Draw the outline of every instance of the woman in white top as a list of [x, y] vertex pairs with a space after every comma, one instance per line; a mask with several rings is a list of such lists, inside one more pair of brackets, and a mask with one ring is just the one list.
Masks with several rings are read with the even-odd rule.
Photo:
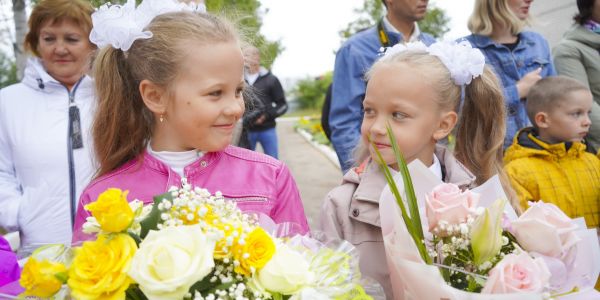
[[95, 99], [92, 80], [87, 74], [95, 47], [89, 40], [93, 7], [86, 0], [42, 0], [34, 7], [29, 20], [29, 30], [24, 45], [34, 56], [28, 61], [23, 80], [18, 83], [0, 90], [0, 227], [10, 231], [18, 230], [21, 236], [20, 256], [26, 256], [39, 246], [50, 243], [70, 243], [73, 222], [77, 201], [82, 190], [89, 182], [93, 174], [91, 140], [88, 133]]

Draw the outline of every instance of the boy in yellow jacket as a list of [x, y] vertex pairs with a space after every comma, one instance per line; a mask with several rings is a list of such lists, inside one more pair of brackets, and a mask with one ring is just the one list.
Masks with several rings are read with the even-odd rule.
[[528, 206], [528, 201], [541, 201], [554, 203], [570, 217], [584, 217], [588, 227], [598, 227], [600, 223], [600, 160], [595, 154], [587, 151], [583, 140], [590, 128], [591, 122], [589, 116], [593, 100], [591, 92], [585, 86], [574, 80], [563, 76], [543, 78], [533, 86], [529, 92], [526, 105], [528, 116], [533, 126], [521, 130], [515, 137], [512, 144], [507, 150], [504, 158], [505, 168], [513, 186], [519, 197], [521, 209], [525, 210]]

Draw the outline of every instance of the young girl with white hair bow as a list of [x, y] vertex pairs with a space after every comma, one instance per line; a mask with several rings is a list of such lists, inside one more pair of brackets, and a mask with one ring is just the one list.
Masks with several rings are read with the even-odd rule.
[[90, 213], [85, 210], [85, 205], [96, 200], [99, 195], [110, 187], [129, 191], [128, 200], [138, 199], [147, 204], [153, 202], [153, 196], [165, 193], [172, 186], [180, 186], [186, 179], [192, 186], [206, 188], [212, 193], [221, 192], [225, 198], [236, 202], [241, 210], [267, 214], [277, 223], [294, 223], [296, 233], [308, 233], [308, 227], [298, 189], [287, 167], [281, 162], [261, 154], [230, 145], [234, 128], [244, 111], [244, 64], [239, 37], [232, 25], [219, 18], [202, 12], [203, 5], [181, 3], [175, 0], [146, 0], [136, 7], [134, 0], [130, 0], [124, 5], [102, 6], [92, 17], [94, 25], [90, 39], [101, 48], [95, 63], [94, 72], [99, 104], [97, 108], [92, 132], [99, 166], [97, 176], [82, 194], [77, 211], [73, 241], [81, 241], [91, 237], [83, 233], [82, 226]]
[[[361, 129], [362, 144], [357, 152], [357, 161], [362, 163], [345, 174], [343, 183], [331, 191], [325, 199], [321, 216], [321, 228], [331, 237], [348, 240], [359, 249], [361, 271], [364, 276], [375, 278], [383, 287], [389, 300], [393, 299], [384, 248], [379, 212], [379, 197], [387, 182], [377, 163], [377, 155], [370, 145], [371, 140], [391, 168], [398, 168], [386, 129], [388, 123], [408, 164], [418, 158], [444, 182], [454, 183], [462, 188], [471, 188], [483, 183], [495, 174], [500, 174], [503, 181], [507, 182], [502, 169], [502, 146], [505, 130], [505, 111], [502, 92], [497, 79], [490, 68], [486, 67], [483, 55], [467, 43], [437, 42], [428, 47], [419, 43], [393, 46], [367, 73], [368, 81], [364, 103], [364, 117]], [[454, 154], [437, 143], [453, 132], [456, 136]], [[509, 185], [505, 184], [506, 193], [511, 195]]]

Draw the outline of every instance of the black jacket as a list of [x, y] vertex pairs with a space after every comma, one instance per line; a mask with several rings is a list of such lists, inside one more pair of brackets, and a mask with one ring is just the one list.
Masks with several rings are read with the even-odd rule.
[[239, 140], [237, 146], [242, 148], [251, 149], [248, 137], [248, 132], [250, 125], [254, 123], [262, 114], [265, 114], [265, 108], [263, 103], [250, 91], [244, 91], [245, 107], [245, 112], [242, 119], [242, 129]]
[[266, 120], [261, 124], [257, 124], [253, 121], [247, 128], [252, 131], [258, 131], [275, 127], [275, 119], [286, 112], [288, 107], [283, 89], [278, 79], [269, 71], [261, 69], [260, 74], [252, 86], [252, 91], [257, 101], [261, 101], [264, 107], [264, 113]]

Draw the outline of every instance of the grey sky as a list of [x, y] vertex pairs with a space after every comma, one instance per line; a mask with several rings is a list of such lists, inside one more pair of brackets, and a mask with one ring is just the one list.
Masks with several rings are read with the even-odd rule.
[[[261, 0], [262, 8], [269, 10], [263, 17], [263, 23], [262, 31], [269, 39], [281, 39], [285, 49], [275, 62], [273, 72], [278, 76], [284, 78], [293, 78], [309, 76], [317, 76], [333, 69], [334, 59], [334, 52], [340, 45], [339, 31], [345, 28], [348, 23], [356, 16], [354, 9], [362, 6], [363, 0], [305, 0], [301, 1], [283, 0]], [[446, 11], [447, 15], [451, 18], [450, 31], [445, 38], [457, 38], [468, 33], [466, 22], [472, 10], [473, 0], [437, 0], [429, 2]]]

